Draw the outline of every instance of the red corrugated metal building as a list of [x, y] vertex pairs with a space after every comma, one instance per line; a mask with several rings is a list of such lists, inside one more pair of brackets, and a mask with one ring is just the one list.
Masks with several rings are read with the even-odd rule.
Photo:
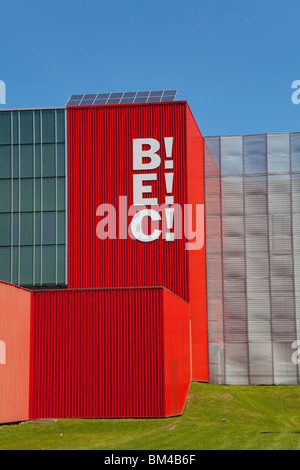
[[[6, 352], [5, 368], [0, 367], [0, 422], [34, 418], [117, 417], [157, 417], [176, 415], [182, 413], [191, 380], [208, 381], [205, 244], [204, 235], [204, 184], [203, 139], [186, 102], [67, 107], [68, 160], [68, 289], [31, 291], [0, 282], [0, 360]], [[9, 356], [13, 348], [14, 360]], [[16, 376], [21, 387], [16, 387]]]

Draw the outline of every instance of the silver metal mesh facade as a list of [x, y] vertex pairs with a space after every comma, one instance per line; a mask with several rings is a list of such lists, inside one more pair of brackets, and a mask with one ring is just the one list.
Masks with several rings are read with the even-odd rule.
[[292, 355], [295, 351], [295, 340], [300, 340], [300, 133], [205, 138], [205, 170], [208, 316], [210, 382], [221, 384], [300, 384], [299, 366], [292, 361]]

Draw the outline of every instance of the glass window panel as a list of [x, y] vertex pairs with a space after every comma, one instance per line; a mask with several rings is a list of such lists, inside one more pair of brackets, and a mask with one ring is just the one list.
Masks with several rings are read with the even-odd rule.
[[8, 213], [4, 214], [0, 214], [0, 246], [10, 246], [11, 244], [11, 215]]
[[292, 172], [300, 172], [300, 152], [298, 153], [293, 153], [291, 156], [291, 162]]
[[289, 172], [290, 170], [290, 142], [289, 135], [269, 135], [267, 140], [268, 148], [268, 173]]
[[205, 141], [205, 159], [209, 159], [211, 156], [215, 165], [211, 164], [207, 165], [207, 161], [206, 164], [206, 175], [215, 175], [216, 173], [216, 169], [219, 170], [220, 166], [220, 158], [219, 154], [220, 150], [220, 139], [218, 138], [206, 138]]
[[64, 244], [66, 239], [66, 229], [65, 212], [58, 212], [57, 215], [57, 243], [60, 244]]
[[41, 128], [40, 124], [41, 120], [40, 115], [40, 111], [36, 111], [34, 112], [35, 120], [35, 143], [40, 143], [41, 141]]
[[20, 114], [20, 143], [23, 144], [29, 144], [33, 143], [33, 115], [32, 111], [21, 111]]
[[54, 143], [55, 141], [55, 110], [43, 110], [42, 113], [42, 142], [45, 143]]
[[43, 246], [42, 249], [42, 283], [45, 284], [55, 284], [56, 282], [56, 248], [57, 247], [48, 245], [49, 246]]
[[42, 182], [42, 192], [43, 210], [48, 211], [52, 211], [56, 210], [56, 196], [55, 198], [56, 190], [56, 180], [53, 178], [44, 178]]
[[35, 211], [40, 211], [41, 209], [41, 179], [39, 178], [37, 178], [33, 181], [35, 181]]
[[40, 177], [41, 175], [41, 146], [42, 145], [38, 144], [36, 145], [35, 146], [35, 177]]
[[66, 207], [65, 200], [65, 178], [58, 178], [57, 181], [57, 210], [65, 210], [65, 205]]
[[0, 247], [0, 280], [8, 282], [12, 281], [11, 280], [11, 248], [9, 247]]
[[266, 173], [266, 137], [265, 136], [261, 137], [244, 137], [244, 148], [245, 170], [245, 174], [251, 174]]
[[20, 148], [20, 168], [21, 172], [20, 176], [23, 177], [32, 177], [34, 176], [33, 171], [33, 146], [31, 145], [21, 145]]
[[21, 213], [20, 216], [20, 244], [23, 245], [33, 245], [33, 239], [34, 241], [33, 232], [34, 232], [33, 227], [33, 214], [31, 213]]
[[34, 254], [35, 252], [35, 261], [34, 259], [35, 265], [34, 280], [34, 284], [36, 285], [41, 284], [41, 248], [40, 246], [36, 246], [35, 249]]
[[14, 212], [18, 212], [19, 210], [19, 179], [15, 179], [14, 181], [13, 179], [13, 210]]
[[65, 272], [66, 266], [66, 261], [65, 256], [66, 258], [66, 253], [65, 246], [58, 246], [57, 249], [57, 283], [60, 284], [66, 284], [66, 276]]
[[23, 285], [32, 285], [33, 281], [33, 248], [31, 247], [21, 247], [20, 250], [20, 284]]
[[19, 142], [19, 120], [18, 111], [14, 111], [13, 114], [13, 144], [18, 144]]
[[44, 144], [42, 147], [42, 176], [47, 177], [56, 175], [56, 170], [55, 149], [55, 144]]
[[63, 110], [57, 110], [57, 142], [65, 142], [65, 111]]
[[20, 192], [21, 190], [20, 199], [20, 210], [21, 212], [26, 211], [33, 211], [34, 209], [33, 187], [33, 184], [34, 180], [32, 179], [21, 179], [20, 182]]
[[35, 216], [35, 243], [36, 245], [40, 245], [41, 243], [41, 213], [36, 213]]
[[11, 142], [11, 113], [9, 112], [4, 111], [0, 112], [0, 145], [5, 144], [10, 144]]
[[13, 226], [12, 241], [12, 245], [17, 246], [15, 245], [19, 245], [19, 214], [15, 213], [13, 215]]
[[11, 180], [6, 180], [2, 179], [4, 180], [0, 180], [0, 212], [10, 212], [11, 210]]
[[19, 259], [19, 248], [17, 247], [13, 247], [12, 250], [12, 278], [11, 282], [16, 285], [20, 284], [19, 283], [18, 277]]
[[19, 145], [13, 145], [13, 176], [14, 178], [18, 178], [19, 176]]
[[243, 174], [243, 141], [241, 137], [221, 137], [221, 168], [222, 174]]
[[[0, 178], [10, 178], [11, 176], [11, 146], [9, 145], [0, 145]], [[1, 112], [0, 115], [1, 117]]]
[[42, 214], [42, 221], [43, 225], [42, 230], [42, 244], [45, 245], [51, 245], [56, 244], [56, 213], [54, 212], [47, 212]]
[[291, 152], [294, 153], [300, 153], [300, 134], [292, 134], [291, 137]]
[[60, 144], [57, 144], [57, 176], [65, 176], [65, 144]]

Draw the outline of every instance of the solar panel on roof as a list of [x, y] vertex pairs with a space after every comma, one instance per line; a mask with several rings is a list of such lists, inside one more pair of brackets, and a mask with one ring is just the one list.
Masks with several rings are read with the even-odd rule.
[[160, 102], [175, 101], [177, 93], [177, 90], [161, 90], [155, 91], [150, 91], [121, 92], [116, 93], [82, 94], [72, 95], [69, 99], [66, 105], [67, 107], [72, 106], [83, 106], [98, 105], [111, 104], [134, 103]]

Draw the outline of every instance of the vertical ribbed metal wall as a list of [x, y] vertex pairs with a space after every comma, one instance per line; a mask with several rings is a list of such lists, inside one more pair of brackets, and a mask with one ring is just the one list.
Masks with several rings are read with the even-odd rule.
[[292, 343], [300, 337], [300, 203], [300, 134], [273, 134], [238, 137], [205, 138], [206, 239], [207, 243], [207, 280], [210, 382], [234, 384], [299, 384], [299, 365], [292, 363]]

